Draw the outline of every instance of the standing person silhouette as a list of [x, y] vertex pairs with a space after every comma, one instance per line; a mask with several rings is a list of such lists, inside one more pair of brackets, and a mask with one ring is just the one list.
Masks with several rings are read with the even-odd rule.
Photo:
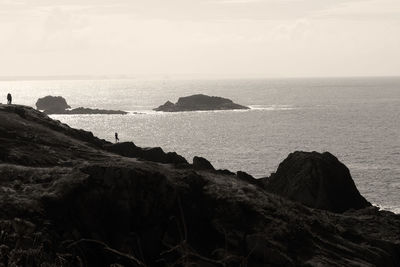
[[12, 104], [12, 96], [9, 92], [7, 95], [7, 102], [8, 104]]
[[115, 132], [115, 142], [118, 143], [119, 141], [118, 134], [119, 133]]

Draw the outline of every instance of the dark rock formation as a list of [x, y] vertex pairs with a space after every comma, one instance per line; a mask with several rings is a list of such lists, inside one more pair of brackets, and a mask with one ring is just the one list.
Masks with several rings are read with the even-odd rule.
[[197, 170], [215, 170], [215, 169], [210, 162], [206, 159], [202, 157], [195, 156], [193, 159], [193, 168]]
[[237, 178], [247, 182], [255, 185], [259, 185], [262, 186], [262, 183], [259, 182], [257, 178], [256, 180], [254, 177], [247, 173], [242, 171], [238, 171], [236, 174]]
[[136, 146], [133, 142], [120, 142], [122, 143], [117, 143], [113, 144], [109, 143], [106, 144], [102, 147], [106, 150], [117, 154], [126, 157], [140, 157], [143, 153], [141, 148]]
[[166, 111], [175, 109], [175, 104], [169, 101], [167, 101], [167, 102], [157, 108], [156, 108], [152, 110], [159, 111]]
[[36, 101], [36, 106], [38, 110], [43, 110], [44, 113], [49, 114], [123, 114], [127, 114], [127, 112], [119, 110], [107, 110], [97, 109], [85, 108], [81, 107], [69, 110], [71, 107], [69, 106], [64, 98], [60, 96], [55, 97], [53, 96], [47, 96], [43, 98], [39, 98], [37, 102]]
[[63, 97], [59, 96], [45, 96], [47, 97], [40, 98], [37, 100], [36, 105], [37, 109], [42, 110], [47, 114], [52, 113], [56, 113], [63, 112], [67, 109], [71, 108]]
[[80, 108], [70, 109], [72, 110], [67, 110], [63, 113], [57, 113], [60, 114], [111, 114], [117, 114], [124, 115], [128, 113], [128, 112], [123, 111], [119, 110], [111, 110], [95, 109], [79, 107]]
[[216, 170], [217, 173], [225, 175], [235, 175], [235, 173], [229, 170], [225, 169], [220, 169]]
[[318, 266], [400, 266], [400, 216], [371, 207], [358, 210], [350, 210], [342, 214], [314, 209], [267, 192], [261, 187], [247, 182], [234, 175], [226, 175], [213, 171], [198, 171], [188, 164], [185, 168], [135, 158], [136, 147], [133, 143], [114, 145], [94, 137], [91, 133], [72, 129], [31, 108], [26, 107], [0, 105], [0, 265], [11, 266]]
[[150, 161], [163, 163], [182, 164], [188, 164], [185, 158], [179, 155], [175, 152], [171, 152], [165, 153], [160, 147], [146, 148], [142, 148], [138, 147], [132, 142], [122, 142], [124, 143], [108, 144], [104, 145], [103, 148], [108, 151], [118, 154], [122, 156], [129, 157], [139, 158]]
[[279, 166], [277, 172], [268, 179], [266, 186], [269, 191], [302, 203], [310, 207], [328, 210], [335, 212], [342, 212], [351, 209], [361, 209], [372, 205], [362, 197], [356, 187], [347, 167], [343, 164], [334, 156], [327, 152], [321, 154], [316, 152], [296, 152], [289, 155]]
[[204, 94], [197, 94], [193, 95], [179, 98], [177, 103], [173, 104], [172, 102], [168, 101], [164, 104], [153, 110], [157, 111], [172, 112], [187, 111], [210, 110], [224, 110], [245, 109], [249, 109], [248, 107], [237, 104], [228, 99], [220, 97], [203, 95]]

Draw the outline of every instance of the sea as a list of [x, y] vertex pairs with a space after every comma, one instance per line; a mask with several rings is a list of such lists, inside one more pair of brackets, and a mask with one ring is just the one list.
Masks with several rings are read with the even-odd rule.
[[[3, 104], [9, 91], [13, 96], [13, 103], [35, 106], [37, 99], [48, 95], [63, 96], [71, 107], [86, 107], [129, 111], [129, 115], [52, 115], [51, 117], [71, 126], [93, 132], [96, 136], [114, 142], [114, 133], [118, 132], [121, 141], [132, 141], [140, 147], [162, 147], [164, 151], [174, 151], [182, 155], [190, 162], [194, 156], [206, 157], [216, 168], [234, 171], [242, 170], [258, 178], [269, 176], [288, 155], [296, 150], [330, 152], [348, 167], [359, 190], [370, 202], [384, 209], [400, 214], [400, 77], [362, 78], [302, 78], [268, 79], [197, 79], [164, 77], [158, 78], [94, 79], [0, 80], [0, 94], [4, 96]], [[174, 103], [181, 97], [199, 93], [228, 98], [239, 104], [250, 106], [251, 110], [225, 111], [205, 111], [170, 113], [156, 112], [151, 110], [169, 100]]]

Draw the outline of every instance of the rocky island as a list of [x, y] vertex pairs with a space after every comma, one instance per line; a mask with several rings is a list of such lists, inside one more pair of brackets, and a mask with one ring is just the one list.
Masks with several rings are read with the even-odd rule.
[[43, 110], [43, 112], [50, 115], [51, 114], [121, 114], [123, 115], [128, 113], [120, 110], [109, 110], [97, 109], [85, 108], [81, 107], [73, 109], [69, 106], [64, 98], [60, 96], [45, 96], [47, 97], [39, 98], [36, 103], [37, 110]]
[[192, 111], [219, 110], [226, 110], [245, 109], [249, 109], [249, 107], [244, 106], [234, 103], [230, 99], [214, 96], [209, 96], [202, 94], [198, 94], [185, 97], [180, 97], [177, 103], [173, 103], [169, 101], [158, 107], [152, 110], [158, 111], [169, 112]]
[[374, 207], [359, 193], [346, 166], [330, 153], [294, 152], [280, 164], [276, 173], [267, 178], [257, 179], [246, 173], [215, 169], [205, 158], [197, 157], [190, 163], [174, 152], [166, 153], [160, 148], [141, 148], [130, 142], [114, 144], [97, 138], [90, 132], [75, 129], [49, 118], [46, 114], [25, 106], [0, 105], [0, 266], [272, 266], [400, 266], [400, 216]]

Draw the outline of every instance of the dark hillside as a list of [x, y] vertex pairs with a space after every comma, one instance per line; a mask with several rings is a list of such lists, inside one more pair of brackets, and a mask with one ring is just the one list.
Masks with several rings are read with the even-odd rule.
[[[209, 168], [195, 168], [176, 153], [166, 153], [158, 148], [138, 148], [132, 142], [115, 145], [95, 137], [89, 132], [74, 129], [51, 119], [42, 113], [28, 107], [0, 105], [0, 266], [247, 266], [296, 266], [300, 265], [317, 266], [400, 266], [400, 216], [372, 207], [338, 213], [308, 207], [264, 190], [265, 183], [253, 180], [251, 176], [244, 173], [234, 174]], [[318, 177], [322, 179], [328, 174], [321, 171]]]

